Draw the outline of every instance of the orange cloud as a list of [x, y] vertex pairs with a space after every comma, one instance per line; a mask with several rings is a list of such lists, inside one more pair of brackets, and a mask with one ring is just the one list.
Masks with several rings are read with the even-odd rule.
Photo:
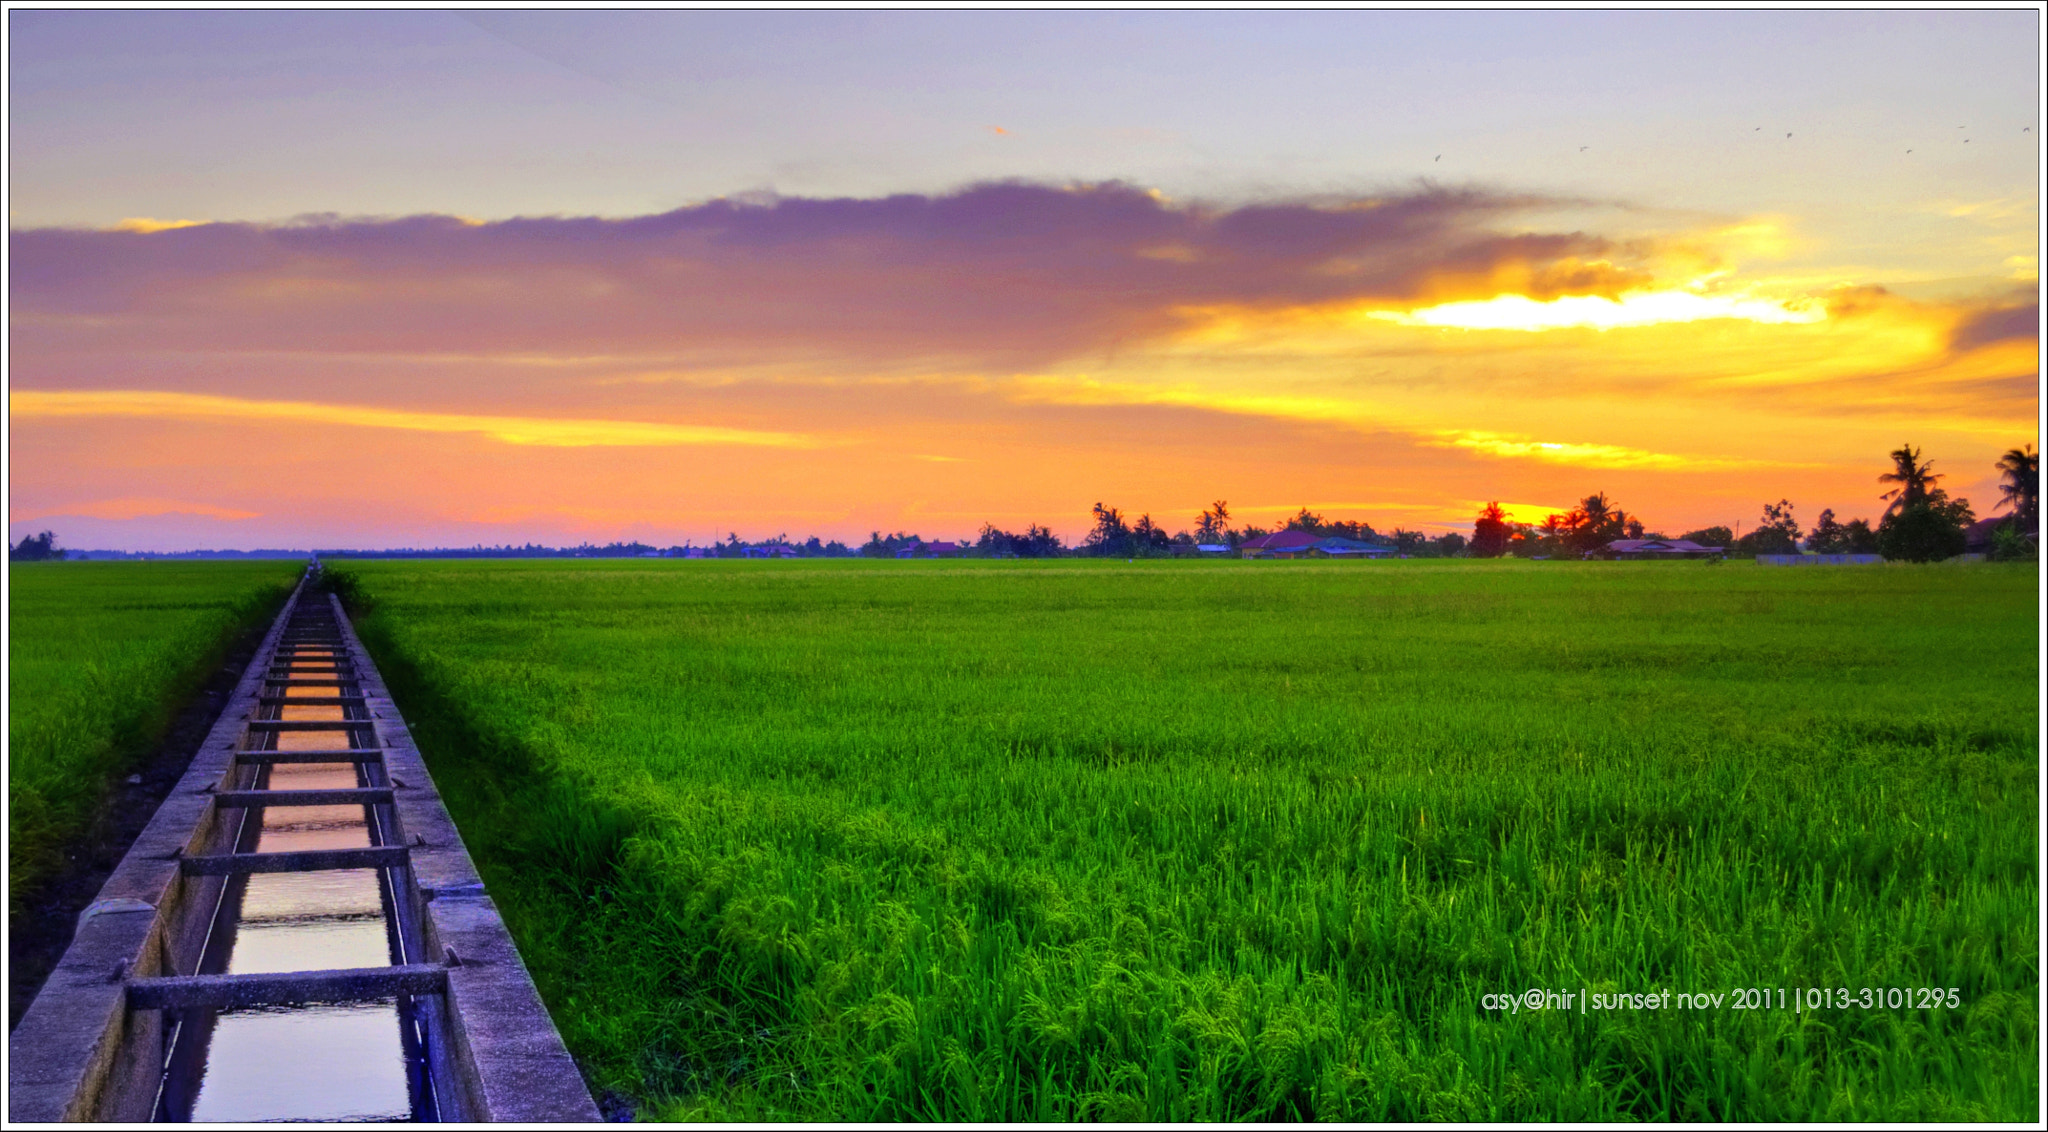
[[1762, 323], [1812, 323], [1828, 317], [1824, 309], [1812, 304], [1797, 306], [1771, 300], [1678, 291], [1634, 291], [1612, 295], [1573, 295], [1544, 300], [1521, 294], [1501, 294], [1490, 299], [1447, 303], [1406, 311], [1372, 311], [1370, 316], [1407, 325], [1450, 329], [1539, 331], [1568, 328], [1610, 329], [1718, 319], [1737, 319]]
[[187, 220], [163, 220], [145, 217], [134, 217], [124, 219], [112, 226], [108, 231], [139, 233], [144, 234], [203, 225], [207, 221]]
[[1472, 430], [1446, 430], [1422, 442], [1466, 450], [1493, 457], [1507, 459], [1528, 459], [1592, 469], [1650, 469], [1670, 471], [1721, 471], [1735, 468], [1798, 467], [1777, 461], [1727, 459], [1663, 453], [1612, 444], [1537, 441], [1527, 437]]
[[70, 392], [16, 389], [9, 393], [10, 411], [18, 418], [87, 417], [134, 417], [189, 420], [290, 422], [444, 433], [476, 433], [507, 444], [555, 447], [649, 447], [735, 445], [789, 448], [815, 447], [818, 442], [800, 434], [636, 421], [560, 419], [440, 413], [288, 401], [265, 401], [172, 392], [122, 391]]

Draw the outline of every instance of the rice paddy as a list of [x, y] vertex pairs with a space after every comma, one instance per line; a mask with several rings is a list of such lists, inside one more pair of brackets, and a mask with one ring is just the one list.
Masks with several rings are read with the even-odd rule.
[[9, 914], [37, 895], [63, 863], [65, 849], [91, 827], [110, 788], [160, 739], [178, 708], [217, 669], [233, 637], [274, 617], [303, 565], [298, 561], [166, 562], [62, 562], [9, 565], [8, 710]]
[[[382, 561], [345, 564], [344, 591], [569, 1045], [593, 1085], [657, 1119], [958, 1120], [2033, 1120], [2038, 1104], [2036, 573], [1997, 565], [1774, 570], [1745, 564]], [[1531, 988], [1554, 993], [1539, 1010], [1503, 1002]]]

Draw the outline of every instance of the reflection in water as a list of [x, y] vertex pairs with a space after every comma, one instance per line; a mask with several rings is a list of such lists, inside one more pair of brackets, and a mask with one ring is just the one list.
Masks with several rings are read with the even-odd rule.
[[391, 958], [376, 870], [354, 869], [292, 874], [259, 874], [249, 877], [228, 973], [244, 973], [368, 967], [388, 964]]
[[193, 1121], [400, 1121], [412, 1119], [411, 1104], [395, 999], [386, 999], [361, 1003], [238, 1010], [221, 1013], [215, 1022], [207, 1064], [190, 1116]]
[[[189, 1116], [193, 1121], [389, 1121], [414, 1119], [402, 1018], [395, 998], [360, 1003], [254, 1008], [223, 1012], [214, 1017]], [[394, 962], [382, 882], [376, 869], [250, 874], [244, 883], [224, 969], [233, 974], [384, 966]], [[368, 846], [373, 843], [364, 806], [264, 807], [252, 849], [265, 853]], [[269, 769], [265, 787], [272, 790], [347, 789], [362, 785], [356, 763], [279, 764]], [[349, 731], [278, 733], [279, 750], [353, 747]], [[346, 713], [333, 705], [283, 707], [280, 718], [341, 721]], [[334, 688], [314, 688], [304, 694], [333, 696]]]
[[277, 734], [276, 749], [285, 751], [298, 750], [328, 750], [352, 747], [351, 732], [344, 730], [330, 731], [285, 731]]

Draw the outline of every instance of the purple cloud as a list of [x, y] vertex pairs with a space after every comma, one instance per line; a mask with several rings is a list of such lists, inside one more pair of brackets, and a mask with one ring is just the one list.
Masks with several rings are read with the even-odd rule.
[[1953, 352], [1960, 352], [2001, 341], [2016, 339], [2034, 339], [2038, 335], [2040, 320], [2038, 300], [2017, 305], [1973, 312], [1963, 319], [1951, 334], [1950, 347]]
[[441, 216], [371, 219], [311, 218], [287, 225], [211, 224], [149, 232], [37, 229], [10, 232], [17, 327], [31, 344], [235, 350], [674, 353], [739, 348], [875, 359], [945, 358], [1024, 366], [1169, 333], [1185, 306], [1283, 307], [1336, 301], [1433, 299], [1507, 271], [1549, 293], [1606, 293], [1642, 277], [1592, 260], [1616, 254], [1608, 240], [1582, 233], [1501, 235], [1489, 225], [1549, 200], [1437, 188], [1397, 196], [1219, 206], [1173, 204], [1132, 186], [990, 183], [947, 194], [858, 199], [721, 200], [634, 219], [522, 218], [479, 224]]

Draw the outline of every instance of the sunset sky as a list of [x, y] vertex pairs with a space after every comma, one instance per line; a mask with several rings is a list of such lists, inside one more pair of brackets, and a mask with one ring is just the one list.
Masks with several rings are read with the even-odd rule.
[[1269, 525], [1302, 506], [1387, 529], [1464, 530], [1487, 499], [1531, 521], [1597, 490], [1670, 535], [1711, 523], [1755, 525], [1764, 502], [1876, 518], [1887, 450], [1912, 442], [1986, 515], [2002, 451], [2039, 440], [2040, 18], [2033, 8], [1966, 12], [576, 13], [10, 11], [9, 538], [51, 528], [63, 546], [130, 550], [684, 541], [909, 531], [940, 539], [1038, 522], [1078, 539], [1097, 500], [1180, 530], [1217, 498], [1242, 522]]

